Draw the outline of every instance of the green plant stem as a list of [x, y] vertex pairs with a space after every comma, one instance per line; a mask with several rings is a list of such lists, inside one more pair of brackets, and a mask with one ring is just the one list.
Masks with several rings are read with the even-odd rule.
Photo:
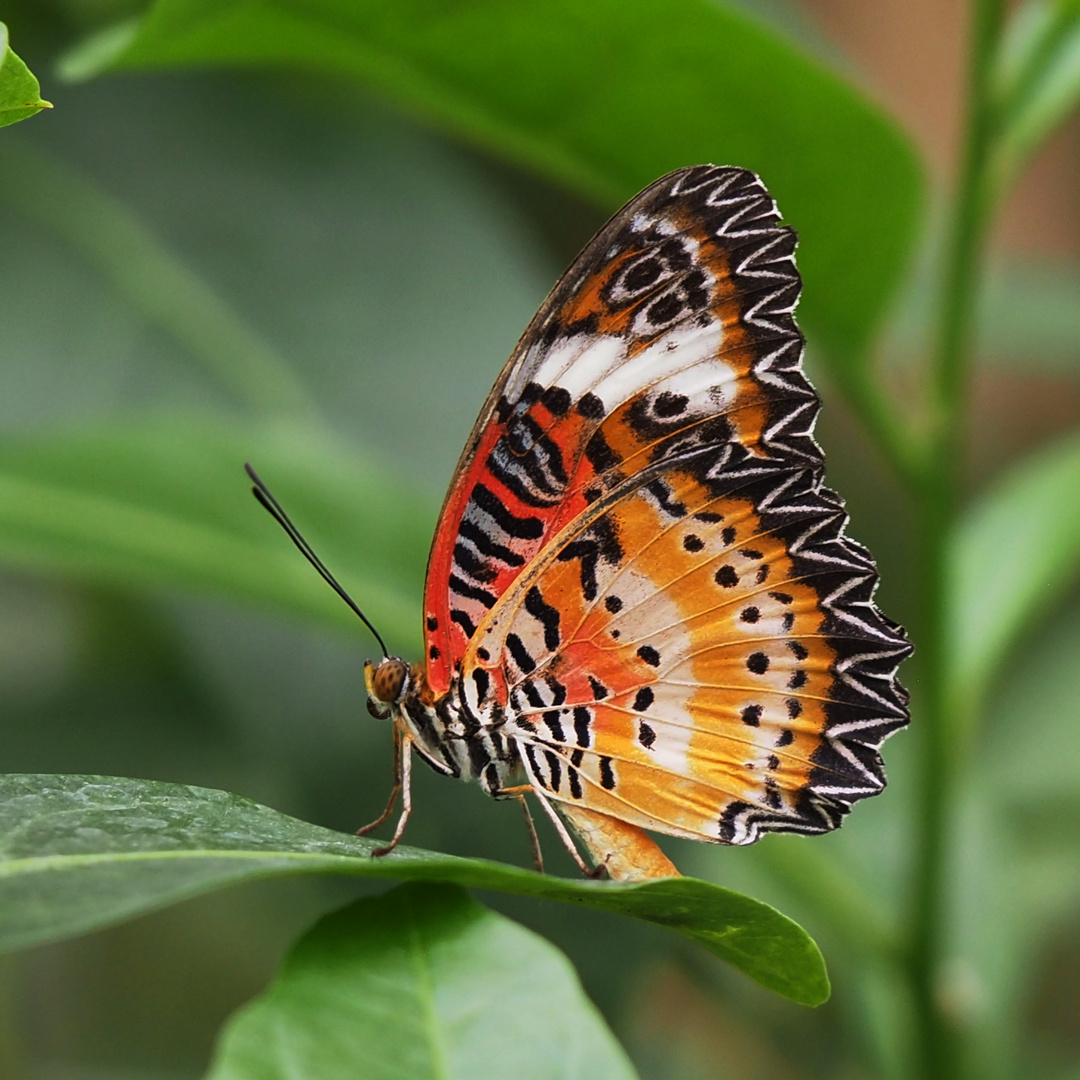
[[913, 1070], [919, 1080], [956, 1080], [961, 1070], [960, 1032], [946, 1009], [941, 983], [947, 957], [950, 852], [949, 847], [956, 780], [956, 719], [950, 712], [948, 649], [950, 645], [946, 612], [949, 542], [958, 517], [959, 490], [963, 469], [971, 352], [978, 274], [992, 199], [989, 164], [997, 119], [991, 89], [993, 62], [1005, 12], [1005, 0], [974, 0], [964, 154], [956, 189], [944, 269], [932, 379], [931, 449], [920, 487], [921, 523], [921, 609], [917, 629], [922, 662], [921, 771], [918, 798], [917, 842], [909, 941], [908, 966], [917, 1023]]

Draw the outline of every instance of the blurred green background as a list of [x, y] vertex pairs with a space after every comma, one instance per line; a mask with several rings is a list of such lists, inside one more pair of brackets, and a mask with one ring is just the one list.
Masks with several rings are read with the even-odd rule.
[[[455, 138], [349, 80], [292, 71], [123, 72], [66, 84], [53, 65], [87, 35], [141, 9], [118, 0], [6, 0], [1, 14], [55, 109], [0, 136], [0, 466], [22, 480], [93, 475], [103, 491], [136, 490], [174, 510], [212, 491], [222, 518], [263, 552], [243, 582], [244, 550], [220, 548], [222, 589], [123, 559], [123, 536], [105, 557], [81, 565], [78, 544], [34, 543], [33, 524], [0, 537], [0, 762], [3, 771], [128, 775], [226, 788], [324, 826], [349, 831], [379, 813], [390, 782], [390, 734], [363, 709], [362, 659], [375, 650], [251, 500], [240, 465], [251, 458], [329, 564], [403, 651], [415, 652], [426, 543], [448, 478], [481, 402], [520, 332], [562, 269], [612, 208], [597, 184], [568, 184]], [[849, 1080], [903, 1075], [906, 1005], [889, 959], [903, 901], [912, 736], [888, 744], [889, 792], [859, 807], [842, 832], [811, 843], [771, 837], [750, 851], [671, 843], [680, 868], [779, 904], [821, 942], [834, 976], [834, 1000], [814, 1012], [780, 1001], [660, 930], [554, 904], [484, 898], [563, 947], [646, 1079]], [[965, 768], [952, 900], [954, 967], [942, 987], [957, 1025], [972, 1034], [983, 1076], [1080, 1078], [1080, 604], [1046, 607], [992, 693], [988, 721]], [[85, 938], [0, 959], [0, 1076], [36, 1080], [133, 1080], [200, 1076], [223, 1019], [265, 985], [288, 943], [318, 914], [369, 886], [306, 879], [245, 887], [188, 903]], [[969, 484], [973, 490], [1080, 419], [1080, 128], [1068, 126], [1039, 159], [1005, 212], [980, 308], [980, 352]], [[925, 348], [937, 192], [953, 168], [966, 5], [763, 1], [743, 8], [859, 84], [905, 124], [930, 166], [930, 224], [876, 351], [900, 399]], [[883, 568], [882, 607], [905, 620], [912, 543], [906, 498], [835, 390], [845, 380], [828, 297], [817, 296], [809, 364], [826, 400], [818, 435], [829, 456], [829, 482], [849, 500], [853, 534], [871, 547]], [[516, 809], [420, 770], [408, 840], [419, 847], [528, 863], [528, 843]], [[92, 531], [94, 506], [69, 503], [60, 511]], [[548, 836], [552, 871], [572, 872]], [[126, 235], [124, 273], [109, 243]]]

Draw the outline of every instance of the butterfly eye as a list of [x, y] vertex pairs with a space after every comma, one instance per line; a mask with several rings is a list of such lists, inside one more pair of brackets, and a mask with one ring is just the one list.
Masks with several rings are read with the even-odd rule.
[[396, 704], [404, 693], [408, 672], [407, 665], [400, 658], [393, 657], [382, 660], [377, 666], [368, 661], [365, 665], [365, 679], [369, 694], [377, 703], [388, 704]]

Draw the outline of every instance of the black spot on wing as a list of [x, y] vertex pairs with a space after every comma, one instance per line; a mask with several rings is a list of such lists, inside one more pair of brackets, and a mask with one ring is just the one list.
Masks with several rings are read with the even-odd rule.
[[610, 447], [601, 431], [597, 430], [587, 442], [585, 448], [585, 456], [597, 474], [603, 474], [618, 466], [622, 458]]
[[472, 677], [477, 693], [477, 697], [479, 701], [483, 701], [486, 697], [490, 688], [490, 678], [489, 674], [485, 669], [477, 667], [472, 670]]
[[569, 410], [571, 403], [571, 395], [566, 389], [556, 386], [551, 386], [544, 391], [541, 397], [541, 401], [554, 416], [562, 416]]
[[653, 411], [658, 416], [666, 418], [681, 416], [685, 411], [689, 403], [688, 396], [663, 390], [655, 399], [653, 403]]
[[512, 658], [522, 674], [528, 674], [534, 670], [536, 666], [535, 660], [529, 653], [517, 633], [507, 633], [506, 644]]
[[448, 582], [450, 590], [459, 596], [478, 601], [489, 609], [496, 603], [497, 597], [490, 591], [470, 583], [457, 575], [451, 575]]
[[459, 535], [463, 538], [469, 540], [483, 556], [500, 561], [508, 566], [515, 567], [524, 565], [524, 557], [516, 552], [495, 540], [476, 524], [464, 518], [459, 525]]
[[718, 569], [714, 578], [717, 584], [725, 588], [731, 588], [737, 586], [739, 582], [738, 574], [732, 566], [725, 564]]
[[552, 652], [556, 651], [560, 644], [560, 615], [559, 610], [546, 602], [537, 586], [533, 586], [526, 595], [524, 605], [527, 612], [539, 621], [543, 626], [545, 647]]
[[464, 543], [460, 541], [454, 545], [453, 554], [453, 560], [455, 567], [463, 571], [478, 582], [489, 582], [498, 576], [498, 570]]
[[567, 770], [569, 787], [572, 798], [580, 800], [583, 796], [583, 791], [578, 770], [572, 766], [568, 766]]
[[559, 709], [546, 710], [542, 715], [542, 719], [549, 731], [553, 740], [559, 743], [563, 743], [566, 741], [565, 734], [561, 721], [561, 713]]
[[591, 729], [592, 717], [590, 712], [585, 706], [576, 706], [573, 711], [573, 724], [578, 747], [587, 748], [591, 745]]
[[658, 478], [646, 485], [646, 490], [653, 496], [664, 513], [673, 518], [680, 518], [686, 515], [687, 509], [684, 504], [673, 498], [670, 488], [663, 480]]
[[768, 671], [770, 664], [770, 660], [766, 653], [760, 652], [754, 652], [747, 658], [746, 665], [747, 669], [752, 673], [758, 675], [763, 675]]
[[643, 645], [637, 649], [637, 654], [640, 659], [647, 664], [653, 667], [658, 667], [660, 663], [661, 659], [659, 652], [652, 646], [648, 645]]
[[599, 766], [601, 785], [605, 790], [611, 790], [615, 788], [616, 782], [612, 766], [612, 759], [608, 756], [601, 756], [599, 759]]
[[590, 392], [582, 396], [578, 401], [576, 405], [577, 411], [583, 416], [590, 419], [601, 419], [605, 414], [605, 408], [602, 400], [596, 395]]
[[552, 791], [558, 793], [560, 789], [562, 768], [560, 760], [557, 754], [553, 751], [545, 749], [544, 754], [548, 767], [550, 787]]
[[521, 539], [538, 539], [543, 535], [544, 527], [541, 519], [534, 517], [519, 517], [511, 512], [483, 483], [476, 483], [469, 499], [493, 519], [500, 529], [507, 535]]
[[595, 600], [598, 593], [597, 571], [601, 560], [609, 566], [618, 566], [623, 560], [623, 551], [614, 524], [608, 516], [602, 516], [592, 523], [586, 531], [566, 545], [558, 554], [559, 561], [579, 560], [583, 597], [589, 601]]

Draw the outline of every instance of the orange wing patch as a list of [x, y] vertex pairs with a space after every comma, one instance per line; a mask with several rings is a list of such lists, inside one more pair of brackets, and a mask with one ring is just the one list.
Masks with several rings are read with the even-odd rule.
[[[492, 675], [504, 678], [500, 696], [513, 718], [507, 730], [522, 741], [529, 780], [559, 803], [581, 806], [637, 826], [673, 835], [731, 843], [751, 843], [763, 828], [812, 832], [833, 828], [852, 797], [881, 789], [873, 747], [900, 719], [860, 713], [844, 681], [833, 616], [823, 598], [835, 569], [806, 562], [790, 542], [822, 531], [838, 513], [832, 506], [810, 508], [793, 490], [794, 505], [781, 510], [789, 528], [777, 529], [753, 497], [717, 496], [693, 469], [667, 472], [594, 508], [591, 518], [552, 543], [474, 639]], [[860, 722], [866, 729], [865, 752], [845, 753], [830, 733], [833, 728], [857, 740]], [[850, 625], [850, 639], [869, 652], [886, 644], [871, 630]], [[466, 667], [482, 662], [470, 649]]]

